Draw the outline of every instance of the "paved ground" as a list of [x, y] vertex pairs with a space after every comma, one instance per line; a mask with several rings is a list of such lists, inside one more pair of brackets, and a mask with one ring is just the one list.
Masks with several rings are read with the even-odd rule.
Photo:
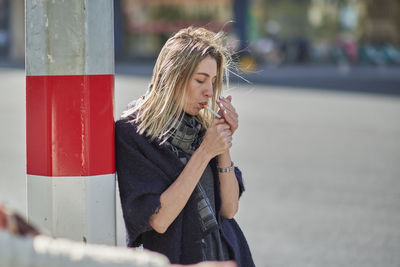
[[[249, 241], [257, 266], [290, 266], [299, 267], [342, 266], [354, 267], [379, 266], [400, 266], [400, 98], [387, 95], [355, 93], [276, 86], [233, 84], [232, 95], [240, 116], [240, 127], [234, 139], [233, 159], [241, 168], [244, 174], [247, 190], [241, 199], [240, 210], [237, 218]], [[24, 213], [26, 206], [25, 165], [25, 99], [24, 74], [22, 70], [0, 68], [0, 148], [0, 198]], [[149, 78], [120, 75], [116, 77], [115, 103], [117, 115], [129, 100], [138, 96], [144, 92]]]

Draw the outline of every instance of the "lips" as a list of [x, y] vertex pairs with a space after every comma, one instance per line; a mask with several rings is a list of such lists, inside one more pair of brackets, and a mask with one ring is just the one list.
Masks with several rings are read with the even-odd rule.
[[201, 109], [205, 108], [205, 106], [209, 103], [207, 102], [202, 102], [200, 103], [199, 103], [201, 108], [203, 108]]

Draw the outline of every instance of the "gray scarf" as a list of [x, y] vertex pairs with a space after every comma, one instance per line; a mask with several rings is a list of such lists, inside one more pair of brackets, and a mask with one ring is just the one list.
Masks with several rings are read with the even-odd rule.
[[[194, 151], [198, 148], [202, 141], [203, 136], [200, 132], [201, 128], [201, 124], [192, 116], [185, 113], [182, 121], [176, 122], [171, 131], [172, 134], [165, 144], [171, 151], [175, 153], [180, 160], [185, 164], [187, 163]], [[209, 233], [218, 229], [218, 225], [215, 213], [204, 189], [200, 182], [196, 185], [195, 192], [198, 202], [198, 211], [200, 216], [203, 235], [207, 235]]]

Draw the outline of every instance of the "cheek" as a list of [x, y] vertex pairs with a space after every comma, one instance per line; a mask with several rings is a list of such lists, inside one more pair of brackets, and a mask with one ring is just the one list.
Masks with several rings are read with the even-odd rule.
[[192, 83], [189, 87], [187, 92], [187, 96], [188, 102], [195, 102], [201, 95], [201, 87], [194, 83]]
[[185, 104], [186, 106], [191, 105], [191, 104], [193, 101], [193, 92], [192, 88], [188, 87], [188, 89], [186, 93], [185, 100]]

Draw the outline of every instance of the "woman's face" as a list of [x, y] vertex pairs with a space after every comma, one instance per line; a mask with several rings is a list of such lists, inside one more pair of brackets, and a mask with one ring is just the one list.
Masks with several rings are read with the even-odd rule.
[[187, 88], [185, 103], [183, 108], [185, 112], [191, 115], [197, 115], [201, 109], [203, 109], [208, 102], [208, 99], [213, 96], [213, 91], [214, 85], [216, 81], [217, 69], [217, 62], [212, 56], [208, 56], [202, 60], [197, 67], [189, 81]]

